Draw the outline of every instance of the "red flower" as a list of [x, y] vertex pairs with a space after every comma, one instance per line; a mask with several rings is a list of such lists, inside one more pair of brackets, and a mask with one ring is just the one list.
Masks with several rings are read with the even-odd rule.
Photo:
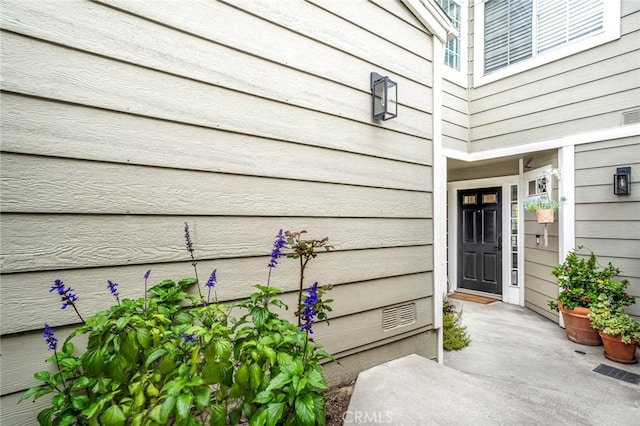
[[588, 297], [586, 297], [585, 299], [584, 297], [584, 301], [588, 303], [590, 302], [590, 298]]
[[569, 269], [567, 268], [565, 268], [564, 271], [564, 273], [569, 273]]

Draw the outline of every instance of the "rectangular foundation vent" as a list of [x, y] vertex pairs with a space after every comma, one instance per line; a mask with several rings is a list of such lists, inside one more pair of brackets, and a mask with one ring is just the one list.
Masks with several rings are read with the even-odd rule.
[[640, 109], [629, 111], [622, 113], [622, 125], [628, 125], [640, 123]]
[[604, 375], [610, 377], [630, 383], [635, 384], [640, 384], [640, 375], [607, 365], [603, 364], [599, 364], [593, 371]]
[[404, 305], [383, 309], [382, 314], [382, 327], [384, 331], [386, 331], [411, 324], [416, 323], [416, 308], [415, 303], [410, 303]]

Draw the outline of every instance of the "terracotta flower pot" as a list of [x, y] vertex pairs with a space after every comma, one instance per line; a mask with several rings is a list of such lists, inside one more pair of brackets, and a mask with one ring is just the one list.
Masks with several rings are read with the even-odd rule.
[[598, 346], [602, 344], [602, 340], [597, 330], [594, 330], [588, 317], [590, 310], [589, 308], [579, 307], [572, 309], [565, 309], [559, 302], [559, 309], [563, 316], [566, 334], [569, 340], [579, 344], [591, 346]]
[[637, 362], [635, 354], [639, 342], [633, 341], [629, 344], [624, 343], [619, 336], [613, 336], [601, 331], [598, 334], [601, 336], [604, 348], [604, 356], [609, 359], [616, 362], [626, 364], [632, 364]]
[[554, 221], [554, 210], [552, 209], [543, 209], [541, 210], [536, 210], [536, 218], [538, 223], [544, 224], [553, 223]]

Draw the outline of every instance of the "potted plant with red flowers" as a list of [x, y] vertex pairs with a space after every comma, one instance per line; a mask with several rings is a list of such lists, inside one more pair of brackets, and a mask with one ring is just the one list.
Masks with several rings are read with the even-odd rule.
[[621, 307], [635, 303], [635, 299], [625, 292], [629, 282], [625, 279], [618, 281], [612, 279], [620, 274], [620, 270], [609, 262], [606, 266], [602, 267], [597, 261], [596, 255], [592, 252], [587, 256], [580, 256], [577, 251], [583, 248], [578, 246], [578, 249], [569, 252], [564, 261], [552, 269], [552, 274], [557, 277], [557, 282], [560, 288], [558, 299], [548, 301], [550, 308], [561, 312], [563, 319], [568, 339], [580, 344], [595, 346], [602, 344], [602, 340], [597, 330], [592, 327], [588, 316], [592, 304], [596, 302], [600, 295], [604, 295], [611, 300], [614, 305]]

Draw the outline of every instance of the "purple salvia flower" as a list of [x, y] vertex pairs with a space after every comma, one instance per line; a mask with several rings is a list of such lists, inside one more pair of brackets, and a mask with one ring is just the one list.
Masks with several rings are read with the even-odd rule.
[[61, 300], [62, 304], [61, 309], [66, 309], [68, 305], [73, 305], [78, 298], [73, 292], [72, 287], [66, 288], [64, 284], [60, 279], [56, 279], [54, 285], [52, 285], [50, 289], [50, 293], [55, 291], [61, 296]]
[[150, 276], [151, 270], [148, 270], [144, 275], [144, 277], [142, 277], [146, 280], [144, 281], [148, 280], [149, 276]]
[[[204, 286], [208, 288], [207, 302], [207, 306], [210, 302], [210, 298], [211, 290], [214, 287], [217, 282], [217, 277], [216, 272], [217, 274], [217, 269], [214, 269], [211, 274], [207, 282]], [[217, 292], [216, 294], [216, 304], [217, 302]]]
[[183, 339], [185, 343], [194, 342], [195, 342], [197, 338], [197, 334], [195, 333], [190, 334], [182, 333], [181, 333], [179, 337]]
[[268, 265], [269, 268], [275, 268], [278, 263], [277, 259], [282, 256], [281, 249], [286, 245], [286, 239], [281, 228], [278, 233], [274, 242], [273, 247], [271, 254], [271, 259]]
[[217, 284], [217, 279], [216, 272], [217, 274], [217, 269], [214, 269], [211, 274], [205, 286], [206, 287], [210, 288], [215, 287], [216, 282]]
[[319, 312], [314, 308], [318, 300], [317, 289], [318, 291], [318, 282], [315, 282], [307, 291], [307, 295], [302, 303], [304, 307], [301, 314], [301, 317], [304, 322], [301, 327], [301, 331], [306, 331], [313, 335], [312, 325], [315, 323], [315, 317]]
[[58, 340], [55, 336], [54, 338], [55, 330], [46, 323], [44, 325], [44, 331], [43, 336], [48, 346], [49, 350], [56, 350], [58, 342]]
[[83, 323], [85, 322], [75, 305], [75, 301], [79, 298], [73, 293], [73, 289], [70, 287], [66, 288], [65, 284], [60, 280], [56, 279], [54, 283], [51, 287], [49, 292], [56, 292], [60, 295], [62, 304], [61, 309], [64, 310], [69, 306], [72, 306], [79, 318]]
[[107, 280], [107, 287], [112, 295], [115, 296], [118, 303], [118, 305], [120, 305], [119, 294], [116, 287], [119, 285], [117, 282], [112, 282], [111, 280]]

